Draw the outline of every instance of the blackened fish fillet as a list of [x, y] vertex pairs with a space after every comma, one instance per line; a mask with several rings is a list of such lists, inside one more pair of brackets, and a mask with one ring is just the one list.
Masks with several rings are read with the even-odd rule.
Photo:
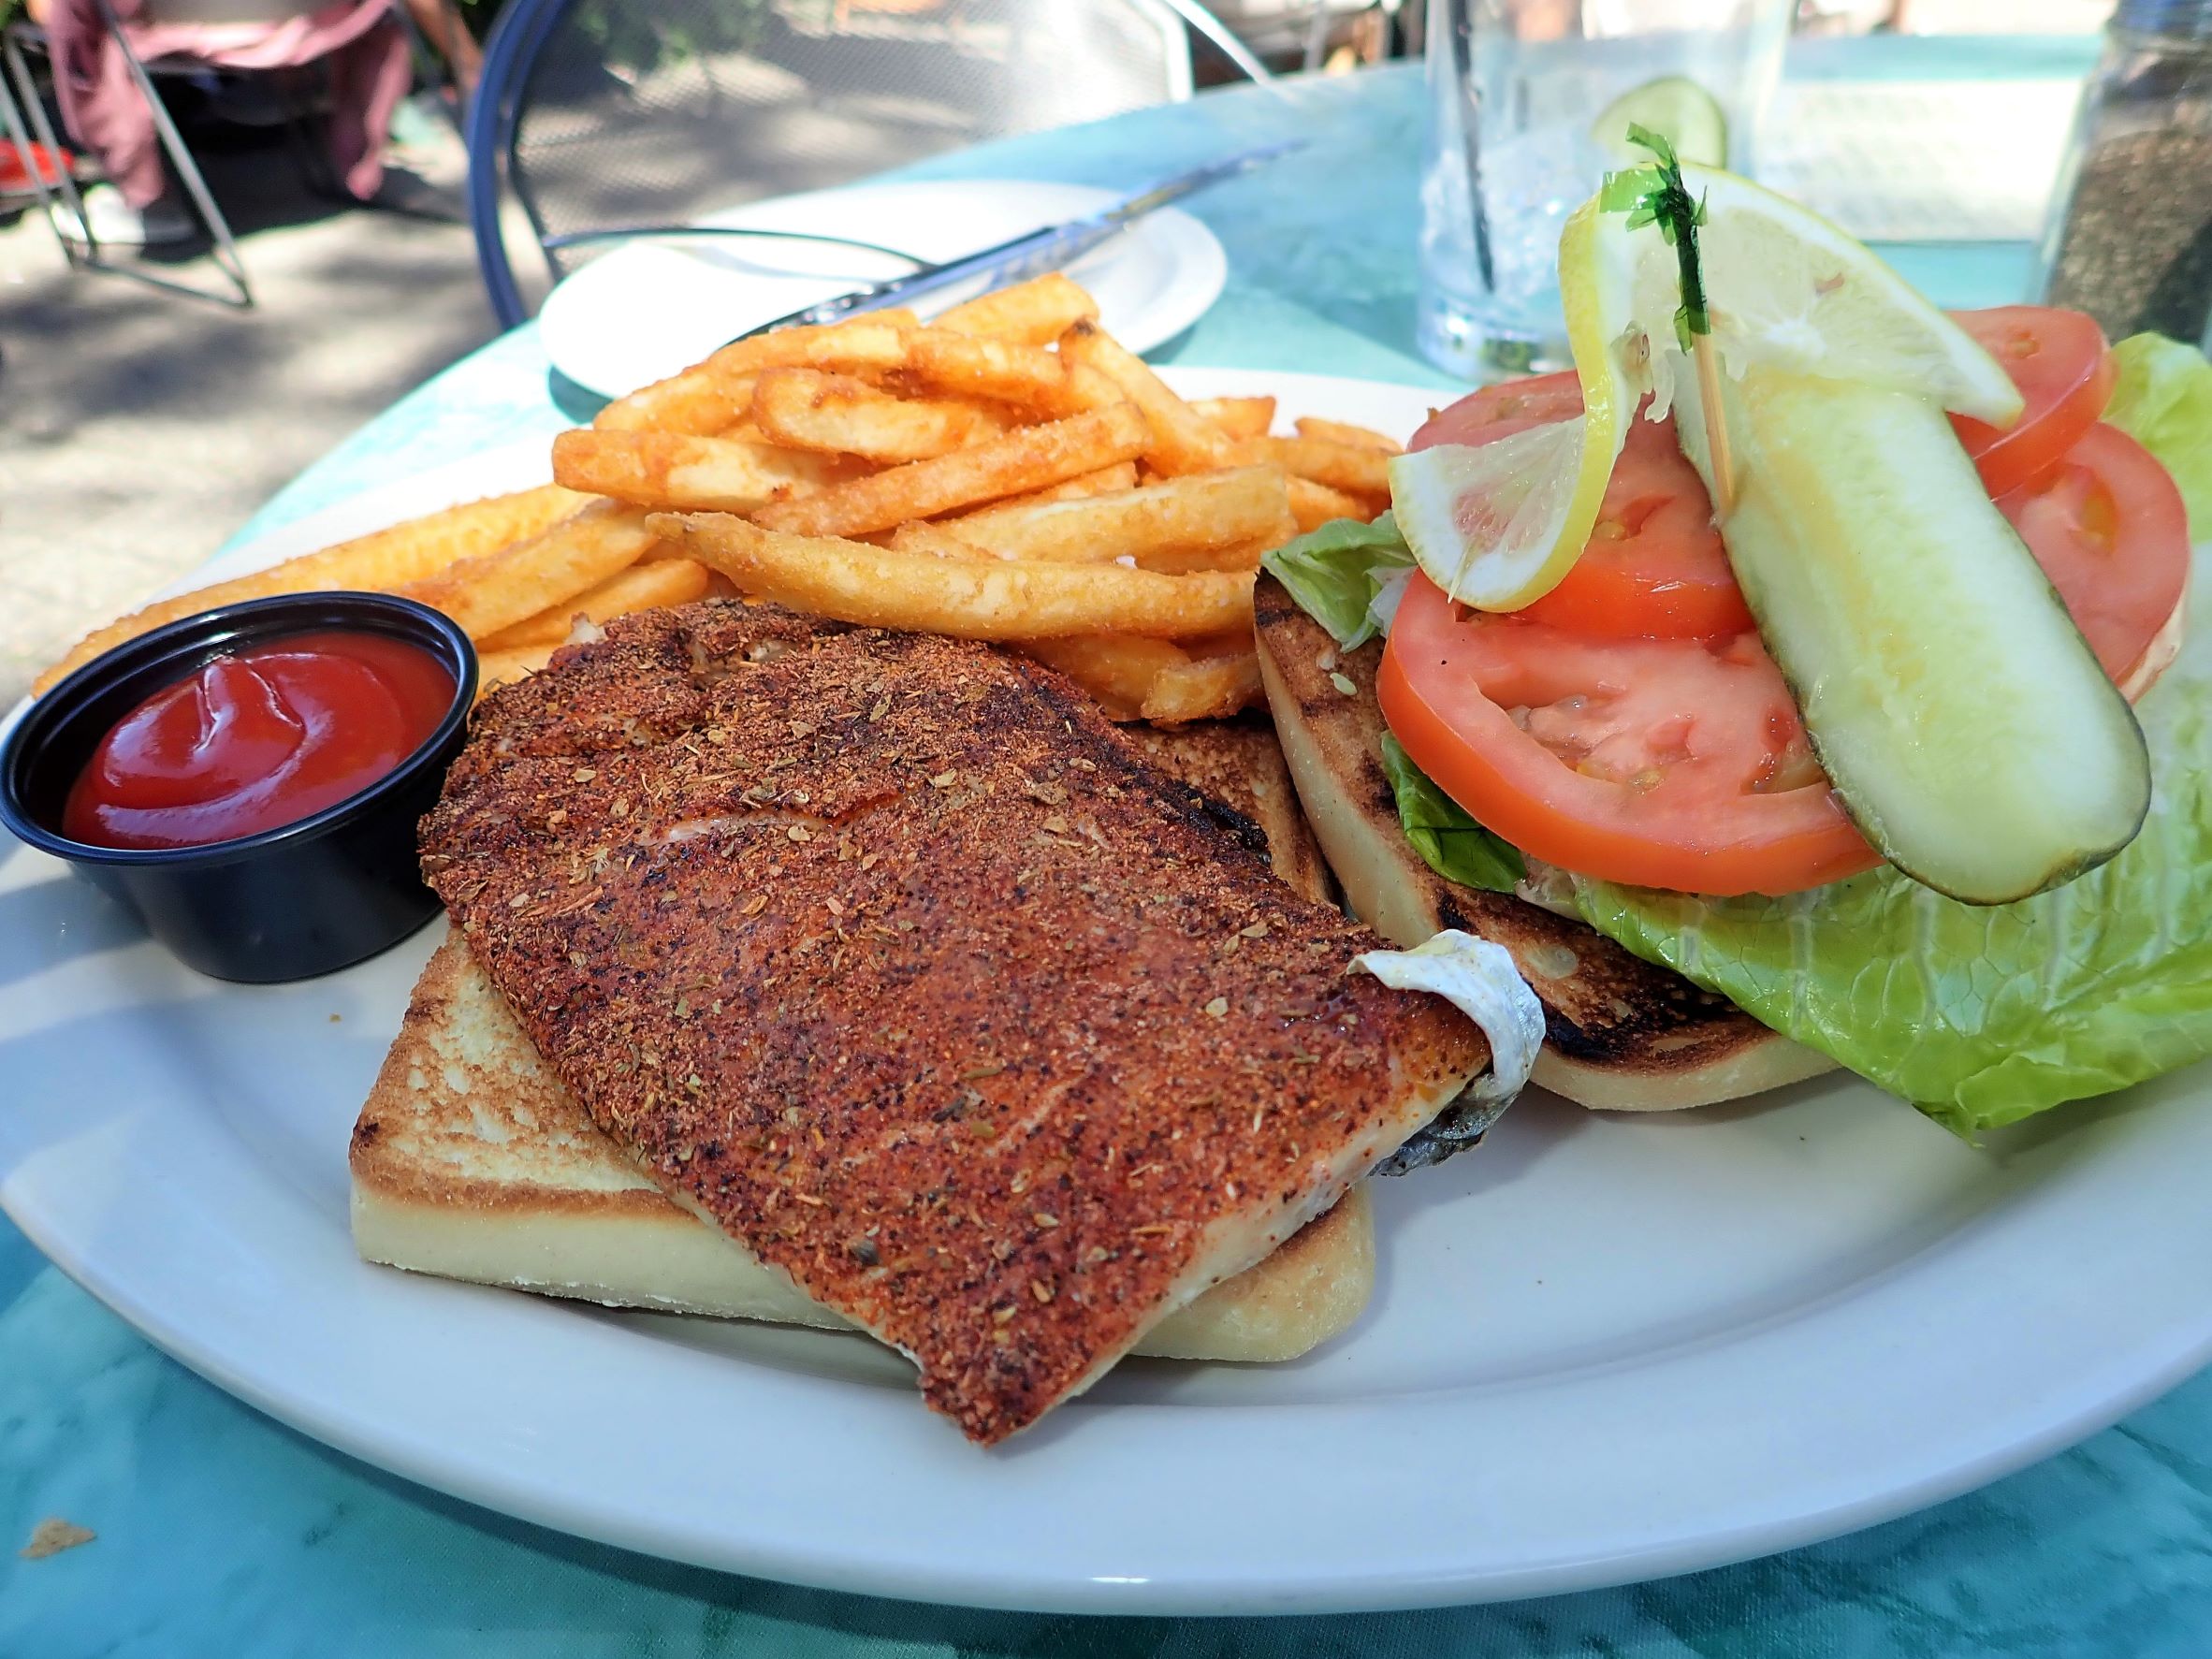
[[1438, 998], [1393, 993], [1346, 965], [1378, 938], [1294, 892], [1050, 671], [973, 644], [814, 623], [768, 608], [718, 602], [632, 618], [486, 705], [422, 837], [426, 871], [537, 1046], [589, 1110], [666, 1190], [920, 1364], [926, 1399], [986, 1443], [1020, 1429], [1109, 1366], [1154, 1320], [1271, 1250], [1448, 1101], [1488, 1059], [1480, 1031]]

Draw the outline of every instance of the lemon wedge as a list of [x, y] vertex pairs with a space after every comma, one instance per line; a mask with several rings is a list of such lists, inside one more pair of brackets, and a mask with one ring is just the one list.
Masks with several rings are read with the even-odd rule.
[[1535, 601], [1564, 577], [1581, 546], [1562, 529], [1578, 521], [1576, 488], [1586, 446], [1587, 416], [1533, 428], [1481, 446], [1438, 445], [1395, 458], [1390, 464], [1393, 513], [1417, 563], [1448, 596], [1485, 610], [1513, 610]]
[[[2016, 386], [1990, 355], [1864, 245], [1809, 210], [1733, 173], [1686, 163], [1681, 169], [1689, 191], [1706, 203], [1697, 240], [1716, 348], [1724, 368], [1737, 376], [1753, 366], [1908, 394], [2001, 428], [2014, 422], [2024, 405]], [[1681, 357], [1672, 321], [1681, 300], [1677, 255], [1654, 224], [1630, 229], [1626, 214], [1604, 214], [1582, 241], [1561, 247], [1560, 287], [1571, 324], [1579, 306], [1595, 313], [1593, 329], [1607, 340], [1628, 334], [1646, 342], [1661, 410]]]
[[[1389, 468], [1395, 518], [1420, 569], [1453, 600], [1485, 610], [1512, 611], [1532, 604], [1561, 582], [1587, 545], [1648, 374], [1647, 355], [1626, 326], [1634, 307], [1634, 262], [1601, 255], [1593, 245], [1606, 229], [1594, 197], [1578, 210], [1562, 231], [1561, 266], [1569, 344], [1582, 392], [1583, 415], [1479, 446], [1438, 445], [1393, 458]], [[1580, 278], [1571, 289], [1564, 280], [1571, 266]]]

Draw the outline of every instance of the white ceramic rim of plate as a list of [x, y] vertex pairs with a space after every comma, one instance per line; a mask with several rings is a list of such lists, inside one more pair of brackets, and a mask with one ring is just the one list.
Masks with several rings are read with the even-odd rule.
[[[2212, 1153], [2203, 1077], [2170, 1079], [2067, 1126], [2078, 1155], [1923, 1251], [1832, 1296], [1619, 1366], [1596, 1365], [1535, 1379], [1319, 1404], [1161, 1404], [1066, 1411], [1000, 1452], [978, 1452], [901, 1390], [851, 1387], [657, 1343], [649, 1379], [634, 1375], [637, 1340], [617, 1320], [530, 1298], [399, 1275], [357, 1262], [296, 1190], [266, 1191], [218, 1113], [144, 1109], [97, 1146], [128, 1206], [38, 1176], [36, 1155], [0, 1171], [0, 1199], [23, 1230], [67, 1273], [187, 1366], [307, 1433], [426, 1485], [547, 1526], [673, 1559], [838, 1590], [983, 1606], [1130, 1613], [1288, 1612], [1415, 1607], [1563, 1592], [1717, 1565], [1837, 1535], [1957, 1494], [2074, 1442], [2167, 1389], [2212, 1358], [2212, 1209], [2195, 1201], [2190, 1175]], [[403, 512], [544, 477], [526, 446], [492, 452], [306, 517], [219, 561], [233, 570], [371, 527], [360, 512]], [[1418, 408], [1420, 391], [1289, 374], [1185, 370], [1169, 374], [1190, 396], [1273, 391], [1288, 408], [1350, 412], [1382, 393]], [[206, 1299], [205, 1252], [250, 1250], [256, 1297]], [[206, 1231], [242, 1201], [260, 1205], [257, 1238]], [[1484, 1448], [1543, 1446], [1540, 1471]], [[560, 1376], [559, 1392], [517, 1379]]]

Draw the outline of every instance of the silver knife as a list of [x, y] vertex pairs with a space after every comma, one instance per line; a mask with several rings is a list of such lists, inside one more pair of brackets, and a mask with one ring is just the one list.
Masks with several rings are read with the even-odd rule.
[[746, 331], [739, 340], [793, 326], [827, 324], [850, 316], [899, 305], [952, 286], [983, 279], [983, 293], [1068, 266], [1141, 217], [1203, 188], [1243, 174], [1305, 146], [1305, 140], [1289, 140], [1249, 150], [1162, 180], [1093, 214], [1032, 231], [980, 251], [836, 296]]

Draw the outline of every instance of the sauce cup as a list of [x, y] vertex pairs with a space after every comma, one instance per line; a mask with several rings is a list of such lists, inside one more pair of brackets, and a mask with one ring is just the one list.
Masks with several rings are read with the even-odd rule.
[[[275, 982], [313, 977], [365, 960], [405, 938], [438, 912], [438, 900], [420, 880], [416, 823], [438, 799], [446, 768], [462, 746], [476, 682], [476, 658], [466, 633], [444, 615], [408, 600], [367, 592], [317, 592], [242, 602], [180, 619], [116, 648], [65, 678], [26, 709], [0, 749], [0, 822], [25, 843], [57, 858], [141, 919], [154, 939], [196, 970], [227, 982]], [[196, 673], [216, 656], [325, 630], [376, 633], [423, 648], [454, 677], [454, 700], [425, 740], [392, 770], [350, 796], [297, 822], [236, 838], [181, 848], [119, 849], [72, 839], [60, 830], [69, 792], [106, 734], [153, 694]]]

